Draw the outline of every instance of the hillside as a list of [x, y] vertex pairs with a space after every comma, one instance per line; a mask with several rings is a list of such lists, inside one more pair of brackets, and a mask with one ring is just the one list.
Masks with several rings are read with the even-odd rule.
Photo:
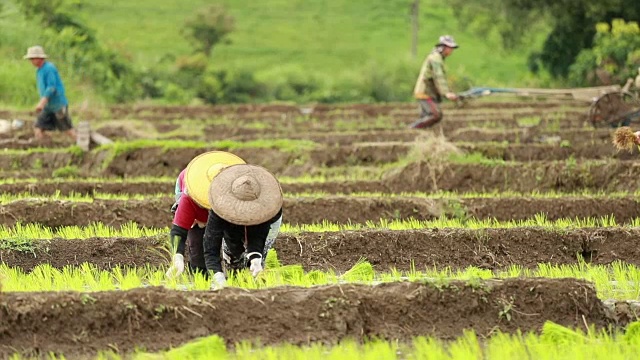
[[[453, 34], [462, 47], [448, 60], [449, 74], [462, 85], [464, 77], [476, 85], [511, 86], [533, 85], [537, 82], [526, 70], [527, 51], [521, 49], [510, 53], [501, 50], [497, 38], [482, 38], [475, 34], [461, 31], [449, 8], [441, 2], [433, 0], [423, 0], [420, 9], [420, 45], [417, 58], [411, 58], [411, 28], [409, 12], [410, 0], [317, 0], [313, 1], [293, 0], [267, 0], [249, 3], [232, 0], [221, 0], [236, 19], [236, 30], [230, 35], [230, 41], [215, 48], [212, 60], [217, 68], [240, 68], [252, 70], [258, 78], [273, 82], [282, 72], [294, 71], [312, 74], [338, 82], [355, 74], [386, 68], [399, 72], [408, 85], [400, 91], [410, 91], [422, 59], [428, 52], [441, 33]], [[185, 19], [208, 1], [194, 0], [189, 2], [160, 0], [141, 0], [134, 2], [122, 0], [95, 0], [83, 2], [77, 13], [87, 25], [95, 29], [100, 40], [130, 57], [138, 66], [169, 71], [176, 57], [190, 53], [190, 46], [179, 33]], [[11, 22], [0, 21], [1, 31], [10, 28], [14, 33], [9, 41], [0, 41], [0, 53], [21, 78], [26, 74], [24, 81], [33, 82], [31, 70], [20, 60], [23, 50], [38, 37], [29, 26], [18, 26], [17, 16], [12, 16]], [[0, 71], [0, 82], [17, 82], [15, 72]], [[23, 104], [28, 103], [4, 94], [0, 94], [1, 103]], [[73, 79], [75, 84], [83, 79]], [[21, 84], [11, 88], [21, 88]]]

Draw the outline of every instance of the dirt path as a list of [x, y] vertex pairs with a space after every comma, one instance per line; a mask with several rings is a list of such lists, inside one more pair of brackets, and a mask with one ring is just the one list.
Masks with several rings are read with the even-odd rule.
[[54, 352], [73, 357], [83, 357], [96, 354], [99, 350], [116, 349], [121, 353], [128, 353], [137, 348], [155, 351], [177, 346], [193, 339], [211, 334], [219, 334], [231, 345], [240, 341], [260, 339], [265, 346], [285, 342], [299, 345], [317, 342], [334, 343], [347, 338], [362, 340], [371, 337], [407, 341], [416, 336], [433, 336], [444, 339], [452, 339], [461, 335], [464, 329], [472, 329], [481, 336], [486, 336], [498, 330], [511, 333], [539, 331], [546, 320], [574, 328], [582, 328], [585, 322], [599, 329], [613, 323], [604, 304], [596, 297], [595, 290], [586, 282], [576, 280], [515, 279], [485, 282], [475, 287], [459, 282], [441, 285], [410, 283], [393, 283], [376, 286], [348, 285], [309, 288], [280, 288], [250, 291], [231, 289], [215, 292], [181, 292], [155, 288], [85, 294], [65, 292], [31, 293], [1, 293], [0, 301], [0, 355], [6, 356], [17, 350], [26, 355], [39, 355]]
[[[635, 241], [640, 235], [640, 230], [617, 228], [576, 229], [554, 230], [530, 227], [505, 229], [432, 229], [397, 231], [383, 230], [372, 230], [294, 234], [281, 232], [275, 245], [279, 260], [285, 265], [300, 264], [307, 270], [333, 270], [339, 273], [347, 271], [362, 257], [366, 258], [377, 271], [387, 271], [392, 268], [404, 271], [410, 271], [412, 260], [418, 270], [430, 267], [460, 269], [472, 266], [488, 269], [505, 269], [514, 264], [529, 268], [536, 268], [538, 263], [565, 264], [576, 264], [579, 256], [594, 264], [608, 264], [617, 260], [640, 266], [640, 252]], [[30, 271], [37, 265], [45, 263], [57, 268], [89, 262], [101, 269], [109, 269], [115, 266], [168, 266], [168, 253], [162, 249], [168, 235], [155, 238], [124, 239], [120, 238], [97, 238], [78, 240], [57, 239], [37, 242], [34, 252], [24, 252], [0, 250], [0, 260], [7, 265]]]

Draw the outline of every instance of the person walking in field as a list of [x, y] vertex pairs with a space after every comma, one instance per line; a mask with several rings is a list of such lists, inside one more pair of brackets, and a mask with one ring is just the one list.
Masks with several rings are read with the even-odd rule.
[[269, 171], [259, 166], [243, 164], [230, 166], [220, 171], [212, 181], [209, 196], [210, 209], [204, 237], [204, 256], [207, 269], [213, 277], [212, 288], [220, 288], [226, 286], [226, 279], [222, 264], [223, 260], [227, 271], [235, 271], [248, 267], [254, 277], [264, 270], [267, 253], [275, 243], [282, 221], [283, 194], [279, 182]]
[[417, 100], [419, 104], [420, 114], [420, 118], [409, 127], [418, 129], [431, 127], [441, 121], [443, 115], [440, 104], [444, 98], [454, 102], [458, 99], [457, 95], [451, 91], [448, 85], [444, 64], [444, 60], [451, 55], [453, 51], [459, 47], [452, 37], [448, 35], [442, 35], [435, 47], [425, 59], [414, 88], [414, 96]]
[[68, 111], [68, 101], [65, 94], [65, 88], [58, 71], [54, 64], [46, 60], [48, 57], [41, 46], [33, 46], [28, 48], [27, 53], [23, 58], [29, 60], [37, 68], [36, 75], [37, 86], [40, 98], [35, 110], [38, 115], [34, 130], [34, 135], [37, 140], [41, 140], [45, 138], [45, 131], [51, 131], [56, 130], [64, 132], [76, 142], [77, 136]]
[[170, 210], [174, 213], [173, 223], [170, 233], [172, 248], [176, 251], [172, 258], [172, 265], [165, 274], [169, 277], [179, 276], [185, 271], [184, 257], [187, 243], [189, 251], [188, 267], [192, 273], [200, 272], [208, 278], [203, 250], [203, 238], [209, 214], [209, 191], [211, 182], [220, 170], [227, 166], [238, 164], [245, 164], [244, 160], [233, 154], [220, 151], [212, 151], [196, 156], [180, 174], [176, 182], [175, 203]]

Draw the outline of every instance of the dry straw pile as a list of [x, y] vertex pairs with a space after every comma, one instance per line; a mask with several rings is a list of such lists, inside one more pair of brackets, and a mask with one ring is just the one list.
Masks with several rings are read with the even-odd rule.
[[637, 141], [637, 137], [633, 130], [629, 127], [621, 127], [616, 130], [613, 137], [613, 142], [614, 146], [618, 149], [618, 151], [622, 150], [626, 150], [632, 152]]

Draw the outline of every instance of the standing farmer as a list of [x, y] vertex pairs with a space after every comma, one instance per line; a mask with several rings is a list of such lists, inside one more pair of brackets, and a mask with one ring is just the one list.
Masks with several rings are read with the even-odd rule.
[[24, 59], [29, 59], [32, 64], [37, 68], [36, 77], [38, 91], [40, 96], [40, 100], [35, 108], [38, 115], [34, 130], [35, 138], [41, 141], [45, 136], [44, 131], [51, 131], [55, 130], [64, 131], [67, 135], [76, 140], [76, 133], [71, 121], [68, 111], [68, 103], [65, 93], [65, 89], [57, 69], [54, 64], [46, 60], [48, 57], [41, 46], [33, 46], [28, 49]]
[[234, 165], [224, 169], [213, 179], [209, 193], [210, 212], [204, 237], [204, 253], [207, 270], [213, 274], [212, 287], [219, 288], [225, 286], [226, 281], [221, 262], [221, 252], [227, 270], [237, 270], [248, 267], [255, 278], [264, 268], [267, 253], [274, 243], [279, 232], [282, 221], [283, 196], [279, 182], [270, 172], [260, 166], [248, 165]]
[[173, 257], [173, 266], [167, 271], [166, 276], [178, 276], [185, 270], [184, 259], [185, 250], [187, 243], [189, 246], [189, 267], [192, 272], [198, 272], [207, 275], [203, 250], [203, 238], [208, 217], [209, 201], [209, 192], [211, 181], [218, 173], [222, 169], [227, 166], [237, 164], [245, 164], [244, 160], [233, 154], [221, 151], [211, 151], [200, 155], [191, 160], [186, 169], [181, 172], [176, 183], [176, 202], [172, 208], [174, 215], [173, 224], [169, 235], [176, 251]]
[[436, 46], [426, 58], [423, 63], [414, 90], [414, 96], [418, 100], [420, 107], [420, 119], [409, 126], [412, 128], [427, 128], [433, 126], [441, 120], [443, 115], [439, 105], [445, 96], [449, 101], [456, 101], [459, 97], [449, 89], [444, 66], [444, 59], [450, 55], [459, 46], [450, 35], [445, 35], [440, 37]]

